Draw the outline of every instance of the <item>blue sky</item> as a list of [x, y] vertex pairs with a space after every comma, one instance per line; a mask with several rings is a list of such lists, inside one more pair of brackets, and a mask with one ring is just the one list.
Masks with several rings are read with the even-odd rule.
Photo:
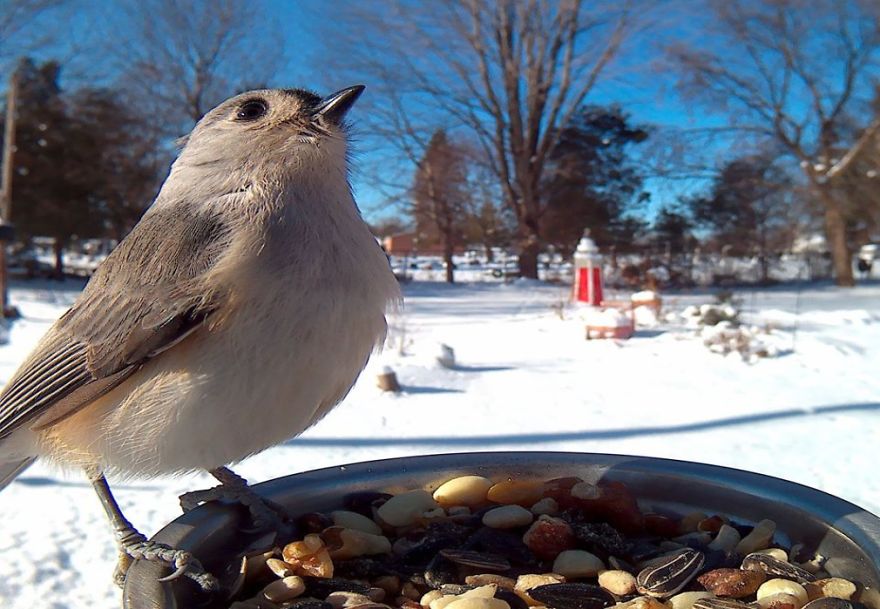
[[[662, 37], [655, 33], [634, 36], [632, 43], [625, 47], [606, 79], [601, 82], [587, 102], [602, 105], [618, 104], [631, 114], [633, 123], [671, 127], [692, 128], [723, 124], [724, 118], [707, 114], [700, 106], [682, 100], [674, 85], [674, 75], [657, 71], [658, 51], [661, 44], [673, 38], [684, 38], [700, 28], [700, 22], [696, 15], [689, 15], [684, 26], [678, 21], [674, 28], [662, 28]], [[317, 0], [293, 2], [282, 0], [267, 0], [267, 10], [275, 16], [289, 46], [286, 51], [289, 63], [277, 76], [279, 86], [299, 84], [304, 80], [312, 87], [334, 89], [352, 84], [320, 69], [321, 60], [320, 53], [331, 41], [321, 39], [339, 4]], [[681, 195], [705, 189], [710, 181], [704, 179], [670, 180], [658, 178], [646, 180], [645, 188], [653, 194], [648, 213]], [[383, 208], [385, 196], [356, 173], [354, 187], [365, 214], [375, 217], [394, 214]], [[381, 0], [365, 0], [381, 10]], [[658, 20], [672, 19], [672, 13], [656, 16]], [[352, 113], [352, 121], [358, 122], [357, 106]], [[359, 149], [360, 155], [368, 155], [370, 151]], [[370, 95], [369, 82], [365, 79], [368, 88], [365, 95]], [[667, 2], [670, 8], [678, 3]]]
[[[587, 101], [594, 104], [620, 104], [631, 116], [634, 123], [677, 129], [725, 126], [730, 119], [726, 111], [684, 99], [676, 89], [677, 76], [662, 60], [661, 48], [669, 42], [688, 41], [700, 44], [718, 44], [705, 35], [708, 12], [702, 2], [667, 0], [640, 4], [650, 26], [631, 38]], [[338, 18], [345, 4], [320, 0], [263, 0], [255, 5], [265, 15], [267, 28], [276, 28], [284, 38], [284, 48], [278, 50], [282, 57], [276, 76], [269, 84], [283, 87], [300, 86], [327, 93], [351, 84], [351, 75], [337, 74], [327, 66], [326, 55], [335, 52], [334, 35], [356, 36], [358, 32], [341, 31], [344, 21]], [[119, 12], [120, 3], [112, 0], [73, 0], [64, 14], [54, 19], [65, 24], [36, 56], [61, 58], [68, 65], [67, 74], [72, 86], [113, 81], [113, 69], [104, 56], [115, 40], [122, 40], [134, 34], [112, 17]], [[689, 179], [650, 178], [645, 185], [652, 195], [649, 212], [686, 194], [705, 189], [709, 183], [708, 179], [696, 177]], [[370, 183], [366, 172], [354, 172], [354, 186], [365, 215], [372, 219], [395, 213], [387, 208], [384, 194]], [[356, 149], [363, 164], [376, 157], [375, 141], [364, 137]], [[716, 141], [705, 146], [706, 161], [729, 154], [728, 142]], [[14, 54], [15, 41], [0, 41], [0, 58]], [[352, 110], [351, 118], [356, 128], [366, 103]], [[371, 90], [369, 76], [357, 79], [368, 86], [366, 96], [379, 94], [375, 87]], [[380, 0], [360, 0], [381, 11], [385, 4]], [[381, 103], [381, 99], [371, 99], [371, 103]], [[646, 144], [640, 149], [651, 150]]]
[[[658, 73], [652, 69], [661, 40], [651, 36], [639, 36], [620, 56], [614, 68], [612, 77], [602, 81], [587, 102], [599, 104], [618, 103], [631, 114], [634, 123], [687, 127], [706, 125], [713, 120], [696, 106], [682, 102], [675, 89], [671, 75]], [[336, 75], [322, 65], [323, 53], [332, 51], [333, 16], [340, 8], [340, 3], [317, 0], [263, 0], [259, 5], [267, 18], [268, 26], [277, 28], [284, 37], [283, 59], [276, 75], [269, 85], [286, 87], [297, 86], [328, 92], [350, 85], [350, 77]], [[113, 18], [121, 4], [112, 0], [74, 0], [66, 10], [52, 18], [64, 22], [64, 27], [33, 56], [40, 58], [60, 58], [65, 65], [66, 86], [71, 87], [83, 83], [94, 84], [113, 80], [114, 68], [105, 62], [101, 48], [116, 37], [126, 38], [130, 33]], [[354, 171], [353, 185], [365, 215], [372, 219], [397, 213], [388, 208], [385, 195], [372, 185], [365, 172]], [[662, 179], [650, 179], [645, 186], [652, 192], [652, 208], [683, 193], [706, 187], [706, 180], [671, 181]], [[362, 141], [355, 147], [361, 163], [369, 162], [372, 151]], [[350, 115], [357, 134], [359, 111], [357, 105]], [[381, 0], [363, 0], [376, 6], [377, 11], [384, 9]], [[17, 41], [5, 41], [0, 51], [10, 55], [9, 45]], [[367, 85], [367, 97], [371, 94], [369, 76], [360, 80]], [[669, 29], [664, 36], [680, 35]]]

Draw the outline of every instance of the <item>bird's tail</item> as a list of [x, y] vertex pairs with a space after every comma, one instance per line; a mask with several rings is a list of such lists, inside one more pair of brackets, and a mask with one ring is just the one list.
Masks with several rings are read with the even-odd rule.
[[0, 462], [0, 491], [4, 488], [16, 478], [21, 473], [35, 461], [34, 456], [20, 461], [14, 462]]

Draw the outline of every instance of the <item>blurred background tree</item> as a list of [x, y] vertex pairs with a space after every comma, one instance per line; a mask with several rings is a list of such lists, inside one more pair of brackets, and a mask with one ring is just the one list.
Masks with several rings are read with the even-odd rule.
[[177, 137], [188, 132], [205, 113], [232, 94], [266, 86], [285, 61], [284, 40], [274, 23], [268, 20], [260, 7], [247, 0], [212, 0], [209, 5], [199, 8], [190, 0], [129, 0], [124, 5], [121, 27], [132, 34], [123, 41], [116, 41], [123, 46], [115, 52], [120, 72], [118, 83], [128, 103], [144, 116], [153, 118], [152, 124], [158, 132], [169, 137]]
[[142, 117], [134, 113], [113, 91], [105, 89], [81, 89], [68, 94], [59, 86], [60, 64], [51, 61], [38, 65], [27, 59], [19, 63], [19, 91], [14, 169], [14, 204], [12, 215], [21, 239], [28, 240], [39, 235], [54, 238], [56, 274], [62, 276], [64, 250], [73, 238], [111, 237], [119, 240], [134, 226], [155, 194], [169, 160], [144, 126]]
[[[537, 256], [546, 244], [542, 223], [548, 202], [544, 188], [549, 156], [559, 143], [563, 127], [570, 123], [621, 48], [636, 19], [628, 3], [587, 3], [576, 0], [557, 2], [528, 2], [513, 0], [444, 0], [435, 4], [389, 0], [377, 10], [377, 4], [348, 2], [326, 34], [337, 42], [336, 69], [379, 83], [382, 106], [370, 113], [369, 130], [374, 134], [422, 132], [422, 146], [427, 142], [425, 127], [436, 128], [436, 116], [464, 128], [477, 143], [495, 180], [501, 200], [516, 222], [516, 245], [521, 276], [537, 278]], [[349, 36], [334, 36], [337, 29], [349, 32]], [[403, 149], [410, 159], [413, 151]]]
[[70, 96], [69, 111], [82, 136], [80, 141], [89, 155], [84, 171], [90, 171], [92, 184], [90, 212], [93, 220], [100, 220], [105, 230], [103, 234], [119, 242], [132, 229], [156, 195], [171, 158], [155, 131], [140, 114], [130, 107], [118, 93], [109, 89], [85, 88], [74, 91]]
[[649, 195], [642, 189], [643, 183], [640, 167], [630, 154], [630, 146], [644, 142], [648, 136], [648, 129], [629, 125], [629, 117], [617, 106], [607, 107], [586, 106], [573, 116], [569, 124], [563, 127], [557, 146], [552, 150], [548, 158], [544, 188], [547, 200], [543, 226], [546, 240], [569, 256], [585, 228], [589, 228], [593, 239], [603, 249], [612, 248], [616, 251], [632, 251], [635, 235], [630, 232], [639, 229], [633, 222], [633, 214], [643, 210]]
[[784, 169], [775, 163], [776, 159], [770, 154], [757, 154], [730, 161], [721, 169], [709, 193], [705, 196], [698, 196], [688, 201], [689, 211], [696, 225], [709, 231], [705, 244], [708, 251], [722, 252], [737, 256], [757, 256], [761, 266], [761, 280], [766, 283], [769, 278], [769, 258], [773, 252], [791, 250], [792, 236], [788, 227], [792, 179]]
[[77, 233], [86, 236], [100, 230], [100, 225], [94, 222], [89, 207], [89, 195], [94, 183], [88, 155], [92, 143], [70, 116], [59, 85], [60, 67], [56, 62], [48, 62], [38, 65], [28, 59], [18, 65], [19, 88], [15, 160], [13, 171], [15, 183], [13, 217], [20, 235], [24, 239], [42, 235], [55, 238], [56, 273], [61, 276], [63, 267], [62, 252], [71, 237]]
[[412, 212], [418, 237], [428, 243], [441, 243], [446, 276], [447, 283], [454, 283], [454, 270], [453, 255], [457, 246], [463, 246], [469, 195], [468, 190], [466, 156], [463, 149], [450, 141], [444, 130], [438, 130], [431, 137], [424, 155], [417, 168], [413, 190], [413, 205]]
[[798, 162], [803, 177], [822, 206], [825, 235], [832, 256], [837, 284], [853, 286], [852, 251], [847, 236], [848, 223], [861, 214], [866, 202], [852, 199], [853, 188], [841, 186], [841, 176], [880, 130], [880, 119], [865, 112], [865, 93], [873, 93], [880, 42], [880, 5], [871, 0], [778, 0], [758, 2], [719, 0], [709, 3], [714, 10], [713, 28], [699, 44], [671, 44], [667, 51], [680, 70], [682, 87], [696, 100], [730, 109], [730, 124], [771, 140]]

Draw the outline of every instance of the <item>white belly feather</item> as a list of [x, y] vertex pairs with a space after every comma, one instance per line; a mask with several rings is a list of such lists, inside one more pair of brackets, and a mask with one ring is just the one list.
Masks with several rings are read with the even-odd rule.
[[[238, 460], [293, 437], [314, 423], [347, 394], [371, 353], [385, 335], [384, 311], [388, 296], [377, 294], [372, 299], [354, 299], [347, 289], [306, 299], [316, 306], [294, 301], [302, 294], [292, 294], [289, 286], [275, 285], [254, 293], [251, 302], [244, 302], [224, 324], [235, 331], [219, 328], [193, 336], [192, 341], [168, 352], [145, 367], [136, 387], [129, 387], [125, 397], [107, 410], [102, 420], [102, 462], [109, 469], [140, 476], [177, 471], [212, 468]], [[131, 429], [134, 421], [141, 429]]]

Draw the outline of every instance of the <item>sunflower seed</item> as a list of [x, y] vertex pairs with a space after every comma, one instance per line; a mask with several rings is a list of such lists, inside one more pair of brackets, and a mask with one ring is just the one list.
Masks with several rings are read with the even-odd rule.
[[457, 564], [487, 571], [505, 571], [511, 568], [509, 561], [502, 556], [496, 554], [475, 552], [474, 551], [451, 549], [450, 548], [440, 550], [440, 555]]
[[812, 582], [816, 580], [815, 576], [809, 572], [797, 566], [773, 557], [771, 555], [759, 553], [751, 553], [743, 559], [741, 568], [745, 570], [762, 571], [773, 577], [786, 579], [802, 583]]
[[291, 601], [287, 601], [284, 605], [290, 609], [334, 609], [331, 604], [324, 601], [313, 598], [298, 598]]
[[708, 597], [696, 600], [693, 605], [693, 609], [747, 609], [751, 606], [743, 602], [722, 598]]
[[249, 564], [248, 559], [243, 556], [238, 564], [236, 569], [235, 563], [232, 563], [226, 567], [220, 579], [221, 585], [221, 589], [225, 591], [227, 598], [232, 598], [240, 592], [243, 588], [247, 579]]
[[611, 569], [619, 570], [634, 574], [638, 571], [636, 568], [628, 562], [618, 557], [614, 556], [608, 556], [608, 563]]
[[853, 609], [853, 605], [850, 601], [843, 599], [831, 597], [822, 597], [814, 600], [804, 605], [803, 609]]
[[703, 553], [686, 547], [678, 553], [669, 557], [658, 564], [643, 569], [637, 576], [637, 586], [640, 593], [656, 597], [665, 597], [673, 595], [686, 585], [699, 571], [705, 560]]
[[[528, 604], [518, 595], [512, 590], [499, 587], [496, 590], [494, 597], [505, 601], [511, 609], [528, 609]], [[818, 608], [821, 609], [837, 609], [835, 608]]]
[[450, 522], [442, 522], [430, 525], [421, 538], [416, 541], [402, 556], [402, 560], [408, 564], [427, 564], [442, 549], [458, 547], [464, 543], [472, 534], [472, 529]]
[[306, 591], [309, 595], [318, 599], [323, 599], [333, 592], [339, 591], [355, 593], [365, 595], [369, 592], [370, 586], [354, 581], [338, 578], [304, 578], [306, 585]]
[[535, 600], [554, 609], [603, 609], [616, 603], [615, 599], [610, 593], [595, 585], [580, 583], [560, 583], [539, 586], [528, 590], [528, 595]]
[[467, 541], [466, 548], [496, 554], [503, 555], [514, 564], [529, 564], [535, 562], [535, 557], [522, 540], [522, 535], [503, 530], [482, 527], [473, 534]]
[[451, 561], [445, 558], [441, 554], [437, 554], [430, 562], [427, 566], [424, 572], [424, 577], [425, 581], [431, 588], [438, 589], [447, 584], [457, 584], [457, 570], [455, 564]]
[[334, 573], [342, 578], [359, 579], [366, 579], [388, 575], [404, 576], [404, 573], [397, 569], [384, 558], [379, 559], [360, 557], [346, 560], [334, 560]]

